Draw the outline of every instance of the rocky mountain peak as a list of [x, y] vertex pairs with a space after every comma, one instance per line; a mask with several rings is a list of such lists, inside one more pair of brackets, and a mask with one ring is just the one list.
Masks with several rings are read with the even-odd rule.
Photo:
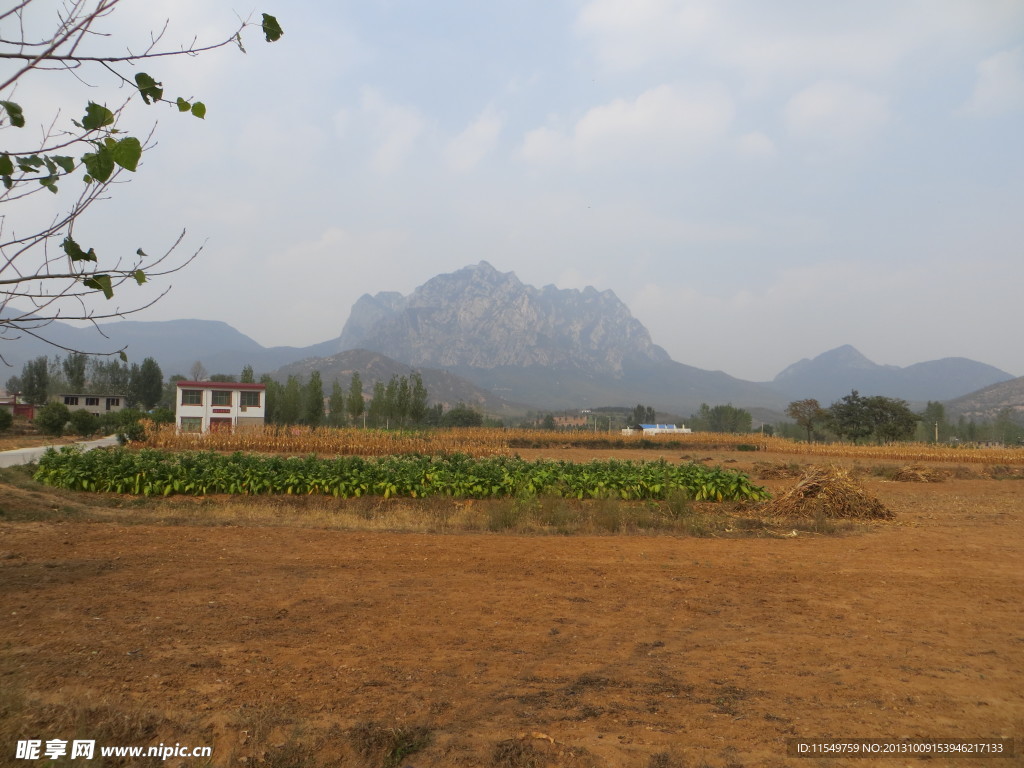
[[550, 285], [540, 289], [522, 283], [513, 272], [501, 272], [486, 261], [434, 277], [403, 298], [389, 293], [362, 297], [354, 306], [341, 336], [341, 348], [361, 347], [381, 352], [418, 366], [492, 368], [507, 366], [573, 367], [611, 373], [620, 372], [631, 363], [668, 361], [668, 354], [652, 343], [649, 333], [612, 291], [561, 289]]

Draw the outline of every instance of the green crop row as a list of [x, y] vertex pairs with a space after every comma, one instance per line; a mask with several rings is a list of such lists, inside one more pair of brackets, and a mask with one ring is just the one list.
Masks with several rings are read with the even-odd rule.
[[692, 500], [761, 500], [769, 496], [763, 488], [752, 484], [745, 474], [694, 464], [671, 465], [663, 460], [642, 462], [608, 460], [579, 463], [546, 460], [526, 461], [517, 457], [472, 458], [461, 454], [446, 456], [403, 455], [370, 459], [348, 456], [336, 458], [289, 458], [240, 453], [136, 451], [121, 448], [83, 452], [70, 448], [48, 451], [40, 461], [35, 478], [44, 484], [74, 490], [123, 493], [148, 496], [224, 494], [322, 494], [345, 498], [368, 495], [414, 497], [443, 495], [460, 498], [492, 498], [533, 494], [548, 494], [571, 498], [661, 499], [682, 489]]

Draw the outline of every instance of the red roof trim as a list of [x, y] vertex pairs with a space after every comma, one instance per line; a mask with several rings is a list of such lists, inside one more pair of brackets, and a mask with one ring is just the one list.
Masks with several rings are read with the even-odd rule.
[[248, 383], [222, 382], [177, 381], [177, 388], [200, 389], [219, 389], [242, 390], [265, 390], [266, 384]]

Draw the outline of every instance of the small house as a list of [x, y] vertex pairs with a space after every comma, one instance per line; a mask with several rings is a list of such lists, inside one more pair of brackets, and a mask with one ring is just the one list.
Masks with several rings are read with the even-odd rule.
[[265, 418], [265, 385], [253, 383], [179, 381], [176, 386], [175, 423], [181, 432], [205, 432], [222, 429], [232, 430], [263, 426]]
[[692, 430], [683, 425], [667, 424], [642, 424], [635, 428], [622, 429], [622, 434], [629, 435], [640, 433], [645, 436], [664, 434], [676, 435], [687, 434], [691, 434]]
[[73, 394], [61, 394], [52, 399], [57, 402], [62, 402], [70, 411], [83, 410], [98, 415], [120, 411], [127, 407], [126, 397], [119, 395], [95, 395]]

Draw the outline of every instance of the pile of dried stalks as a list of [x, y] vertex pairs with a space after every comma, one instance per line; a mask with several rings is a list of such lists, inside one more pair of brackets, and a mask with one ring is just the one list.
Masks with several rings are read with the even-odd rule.
[[847, 470], [834, 466], [809, 466], [792, 488], [764, 504], [761, 509], [762, 513], [771, 516], [812, 518], [820, 516], [836, 519], [891, 519], [896, 516], [877, 499], [867, 494], [851, 477]]
[[754, 465], [754, 470], [761, 479], [785, 479], [797, 477], [801, 474], [799, 469], [789, 465], [782, 464], [758, 463]]
[[900, 482], [941, 482], [946, 479], [944, 474], [921, 466], [904, 466], [893, 475], [893, 480]]

